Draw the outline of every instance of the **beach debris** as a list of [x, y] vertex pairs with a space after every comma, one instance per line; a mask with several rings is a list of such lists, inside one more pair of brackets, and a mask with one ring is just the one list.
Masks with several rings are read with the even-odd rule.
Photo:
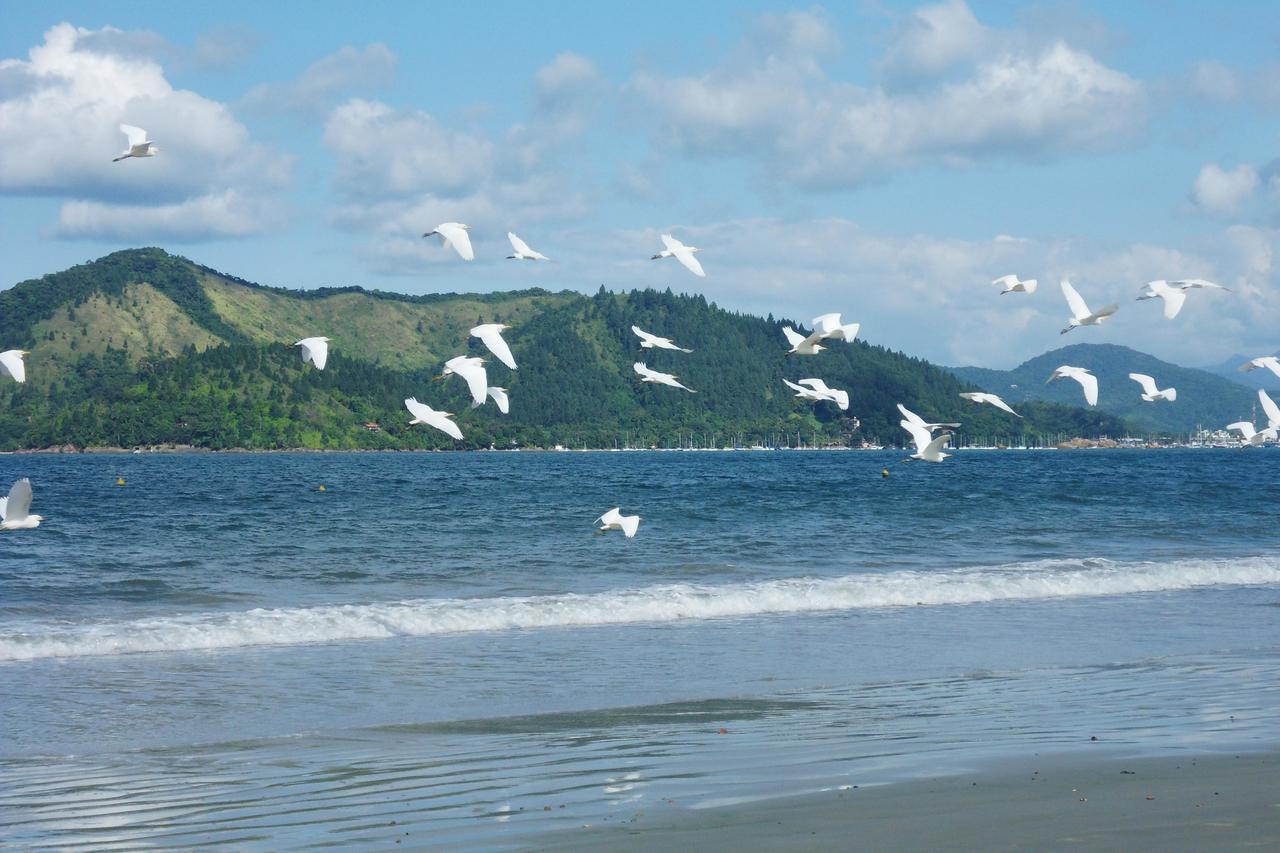
[[116, 481], [116, 486], [125, 486], [126, 482], [125, 478], [119, 476]]
[[1151, 795], [1146, 796], [1146, 801], [1152, 801], [1156, 799], [1156, 797]]
[[1091, 736], [1090, 741], [1095, 742], [1099, 740], [1099, 738], [1095, 735], [1096, 736]]
[[320, 484], [318, 488], [318, 491], [322, 492], [326, 491], [326, 487], [324, 484]]
[[721, 735], [727, 735], [730, 731], [726, 728], [719, 728], [718, 730], [718, 734]]

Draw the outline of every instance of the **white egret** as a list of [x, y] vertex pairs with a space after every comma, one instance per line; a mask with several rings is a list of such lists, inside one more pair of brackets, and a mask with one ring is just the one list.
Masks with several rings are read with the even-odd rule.
[[949, 433], [943, 433], [934, 438], [930, 431], [904, 419], [900, 424], [912, 437], [916, 451], [902, 461], [920, 460], [930, 462], [939, 463], [953, 455], [941, 451], [948, 444], [953, 436]]
[[1145, 374], [1135, 373], [1128, 373], [1129, 378], [1139, 383], [1142, 389], [1141, 399], [1147, 402], [1154, 402], [1160, 400], [1166, 400], [1171, 402], [1176, 400], [1176, 389], [1172, 387], [1160, 391], [1153, 377]]
[[944, 428], [956, 429], [960, 427], [961, 423], [930, 423], [925, 421], [918, 415], [899, 403], [897, 407], [908, 423], [931, 432]]
[[1002, 287], [1001, 295], [1011, 292], [1024, 292], [1029, 294], [1034, 293], [1037, 287], [1037, 280], [1033, 279], [1027, 280], [1019, 280], [1016, 275], [1006, 275], [992, 281], [992, 285], [997, 285]]
[[457, 440], [461, 440], [463, 436], [457, 424], [452, 421], [453, 414], [448, 412], [435, 410], [425, 404], [421, 403], [415, 398], [406, 398], [404, 404], [413, 417], [409, 425], [423, 424], [433, 427], [444, 432]]
[[21, 350], [9, 350], [0, 353], [0, 375], [9, 375], [18, 383], [25, 383], [25, 365], [23, 359], [29, 352]]
[[785, 354], [789, 355], [814, 355], [827, 348], [816, 343], [823, 338], [821, 331], [816, 330], [808, 336], [803, 335], [791, 328], [784, 326], [783, 332], [792, 348]]
[[637, 531], [641, 516], [637, 515], [627, 516], [622, 515], [619, 507], [615, 507], [596, 519], [596, 524], [601, 522], [602, 526], [597, 533], [604, 533], [612, 530], [623, 531], [625, 538], [633, 538]]
[[131, 157], [150, 157], [160, 152], [160, 148], [147, 138], [147, 132], [140, 128], [126, 124], [120, 124], [119, 129], [127, 136], [128, 148], [119, 156], [113, 159], [113, 163]]
[[648, 368], [646, 364], [642, 362], [633, 363], [633, 368], [637, 374], [641, 375], [641, 381], [646, 382], [662, 384], [681, 389], [694, 393], [696, 392], [677, 381], [677, 376], [671, 374], [659, 372]]
[[1272, 398], [1263, 390], [1259, 388], [1258, 392], [1259, 400], [1268, 419], [1268, 428], [1273, 429], [1280, 429], [1280, 409]]
[[841, 315], [837, 313], [828, 313], [813, 319], [812, 325], [816, 333], [820, 333], [820, 339], [831, 339], [842, 340], [853, 343], [860, 328], [859, 323], [841, 324]]
[[997, 395], [991, 393], [981, 392], [961, 392], [959, 396], [977, 403], [984, 403], [992, 405], [1020, 418], [1022, 417]]
[[471, 226], [466, 224], [451, 222], [446, 222], [439, 225], [431, 231], [424, 233], [423, 237], [438, 235], [443, 246], [453, 248], [465, 260], [470, 261], [474, 260], [474, 252], [467, 232]]
[[34, 529], [44, 520], [42, 516], [29, 513], [32, 497], [32, 487], [29, 479], [24, 477], [16, 481], [12, 486], [6, 498], [0, 498], [0, 530]]
[[781, 380], [790, 388], [796, 391], [796, 397], [812, 402], [819, 402], [826, 399], [823, 395], [811, 388], [791, 382], [785, 379]]
[[1096, 405], [1098, 397], [1098, 387], [1097, 378], [1090, 373], [1088, 369], [1068, 365], [1064, 365], [1055, 369], [1045, 384], [1064, 378], [1071, 378], [1082, 386], [1086, 402], [1091, 406]]
[[508, 391], [504, 388], [493, 386], [487, 389], [488, 396], [493, 399], [501, 413], [505, 414], [509, 414], [509, 396]]
[[1187, 292], [1193, 289], [1217, 289], [1229, 292], [1229, 288], [1201, 279], [1189, 279], [1185, 280], [1156, 280], [1148, 282], [1138, 299], [1139, 301], [1156, 298], [1164, 300], [1164, 316], [1168, 319], [1174, 319], [1181, 309], [1185, 301]]
[[1086, 325], [1099, 325], [1118, 310], [1118, 304], [1111, 304], [1095, 312], [1090, 311], [1083, 299], [1067, 280], [1063, 279], [1061, 283], [1062, 290], [1073, 316], [1069, 319], [1067, 327], [1062, 330], [1061, 334], [1065, 334], [1074, 328]]
[[694, 254], [702, 250], [697, 247], [687, 246], [668, 234], [664, 234], [660, 237], [666, 248], [650, 259], [657, 259], [674, 257], [684, 266], [699, 277], [705, 277], [705, 272]]
[[807, 386], [823, 399], [833, 402], [842, 410], [847, 411], [849, 406], [849, 397], [846, 391], [829, 387], [823, 380], [815, 378], [807, 378], [798, 381], [800, 385]]
[[323, 370], [327, 362], [329, 337], [310, 337], [298, 341], [294, 346], [301, 347], [301, 356], [303, 361], [311, 361], [317, 369]]
[[679, 351], [686, 353], [690, 353], [694, 350], [677, 346], [673, 341], [668, 338], [660, 337], [647, 332], [641, 329], [637, 326], [633, 325], [631, 328], [632, 332], [641, 339], [641, 348], [660, 348]]
[[1256, 430], [1253, 423], [1242, 421], [1226, 425], [1226, 430], [1237, 430], [1241, 432], [1243, 445], [1252, 446], [1262, 446], [1267, 439], [1277, 440], [1278, 429], [1273, 426], [1260, 431]]
[[458, 356], [447, 361], [440, 375], [434, 377], [433, 381], [443, 380], [451, 375], [458, 375], [466, 381], [473, 400], [472, 408], [483, 405], [487, 395], [487, 372], [484, 366], [484, 360], [478, 357]]
[[[1265, 356], [1252, 359], [1247, 362], [1239, 368], [1239, 372], [1248, 372], [1255, 369], [1264, 368], [1268, 369], [1279, 378], [1280, 376], [1280, 359], [1274, 356]], [[4, 355], [0, 353], [0, 358]]]
[[502, 337], [501, 332], [512, 327], [506, 324], [492, 323], [479, 325], [470, 329], [470, 335], [479, 338], [496, 357], [510, 369], [517, 369], [516, 363], [508, 345]]
[[512, 232], [508, 232], [507, 235], [515, 254], [508, 256], [508, 259], [528, 260], [535, 261], [539, 260], [550, 261], [548, 257], [531, 249], [525, 242]]

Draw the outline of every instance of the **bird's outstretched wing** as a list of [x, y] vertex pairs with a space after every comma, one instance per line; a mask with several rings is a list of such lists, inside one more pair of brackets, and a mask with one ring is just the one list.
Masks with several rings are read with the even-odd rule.
[[453, 371], [466, 381], [473, 400], [473, 407], [483, 405], [487, 395], [487, 372], [482, 364], [470, 360], [461, 361], [451, 365]]
[[619, 517], [619, 522], [621, 525], [625, 538], [633, 538], [637, 532], [640, 519], [638, 515]]
[[499, 324], [485, 324], [471, 329], [471, 335], [478, 337], [495, 356], [510, 369], [517, 369], [516, 363], [509, 347], [501, 333], [501, 328]]
[[1022, 416], [1015, 411], [1001, 398], [997, 395], [993, 394], [987, 394], [988, 402], [989, 402], [993, 405], [1017, 417], [1022, 418]]
[[920, 451], [922, 455], [929, 455], [940, 452], [951, 440], [952, 436], [950, 433], [942, 433], [928, 442], [924, 449]]
[[32, 500], [32, 487], [29, 479], [24, 477], [16, 481], [12, 486], [3, 508], [3, 516], [6, 521], [24, 519], [29, 515], [29, 511]]
[[1230, 291], [1230, 289], [1218, 284], [1202, 279], [1188, 279], [1186, 280], [1176, 280], [1169, 282], [1171, 285], [1183, 290], [1196, 288], [1211, 289], [1220, 289], [1226, 291]]
[[1183, 290], [1170, 288], [1159, 293], [1164, 302], [1164, 306], [1163, 313], [1166, 319], [1174, 319], [1182, 308], [1186, 298], [1186, 294]]
[[1276, 427], [1280, 426], [1280, 409], [1272, 398], [1263, 390], [1259, 388], [1258, 393], [1260, 402], [1267, 417], [1269, 427]]
[[474, 252], [466, 229], [455, 223], [444, 223], [437, 227], [437, 231], [446, 246], [452, 246], [463, 259], [469, 261], [474, 260]]
[[1068, 280], [1064, 279], [1061, 283], [1061, 289], [1074, 318], [1080, 320], [1089, 317], [1091, 313], [1087, 305]]
[[328, 343], [320, 338], [309, 338], [298, 341], [295, 345], [302, 347], [302, 357], [304, 361], [311, 361], [317, 369], [323, 370], [327, 362], [328, 348]]
[[1087, 403], [1092, 406], [1096, 405], [1098, 397], [1098, 382], [1096, 377], [1090, 373], [1080, 372], [1071, 376], [1082, 386]]
[[130, 147], [140, 145], [147, 142], [147, 132], [143, 129], [127, 124], [120, 124], [119, 128], [126, 136]]
[[702, 277], [706, 275], [700, 263], [692, 252], [687, 249], [682, 247], [679, 251], [673, 251], [673, 254], [680, 263], [697, 276]]
[[911, 435], [917, 453], [923, 454], [928, 447], [932, 438], [931, 434], [928, 430], [921, 426], [906, 420], [902, 420], [899, 425]]
[[512, 232], [508, 232], [507, 235], [514, 251], [518, 254], [528, 255], [532, 253], [527, 244], [520, 238]]
[[1119, 307], [1118, 303], [1113, 303], [1104, 307], [1093, 314], [1091, 316], [1098, 319], [1102, 319], [1110, 316], [1116, 313]]
[[506, 389], [499, 387], [489, 387], [487, 390], [488, 394], [495, 402], [501, 413], [505, 414], [509, 414], [509, 397]]
[[596, 519], [596, 523], [600, 523], [606, 525], [620, 523], [621, 519], [620, 507], [615, 507], [606, 512]]
[[25, 383], [25, 366], [21, 352], [18, 350], [8, 350], [10, 351], [0, 352], [0, 368], [11, 375], [16, 382], [21, 383]]
[[1128, 373], [1129, 378], [1139, 383], [1142, 388], [1144, 394], [1150, 395], [1154, 395], [1158, 393], [1157, 386], [1154, 378], [1148, 375], [1137, 373]]

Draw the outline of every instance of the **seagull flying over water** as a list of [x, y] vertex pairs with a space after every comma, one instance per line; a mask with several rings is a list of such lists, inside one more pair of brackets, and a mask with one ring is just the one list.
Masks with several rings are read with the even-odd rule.
[[488, 390], [487, 379], [487, 372], [484, 366], [484, 360], [478, 357], [458, 356], [447, 361], [440, 375], [434, 377], [433, 381], [443, 380], [451, 375], [458, 375], [466, 381], [473, 400], [472, 408], [482, 406], [485, 402]]
[[678, 381], [675, 375], [661, 372], [649, 369], [645, 363], [641, 362], [633, 363], [633, 370], [641, 376], [641, 381], [646, 382], [662, 384], [685, 390], [691, 393], [697, 392], [685, 386]]
[[151, 157], [160, 152], [160, 148], [147, 138], [147, 132], [140, 128], [126, 124], [121, 124], [118, 128], [126, 135], [128, 142], [128, 148], [119, 156], [113, 159], [113, 163], [131, 157]]
[[981, 392], [962, 392], [958, 396], [979, 403], [984, 403], [992, 405], [1020, 418], [1023, 417], [1015, 411], [997, 395], [991, 393]]
[[470, 261], [474, 260], [474, 252], [467, 232], [471, 226], [466, 224], [451, 222], [439, 224], [434, 230], [422, 234], [424, 238], [434, 235], [438, 235], [443, 246], [452, 247], [465, 260]]
[[[1265, 356], [1252, 359], [1247, 362], [1239, 368], [1239, 372], [1248, 372], [1255, 369], [1264, 368], [1268, 369], [1278, 377], [1280, 377], [1280, 359], [1274, 356]], [[0, 354], [1, 359], [4, 354]]]
[[21, 350], [9, 350], [0, 353], [0, 375], [9, 375], [18, 383], [25, 383], [25, 366], [23, 358], [29, 352]]
[[1259, 400], [1268, 419], [1268, 428], [1273, 429], [1280, 429], [1280, 409], [1272, 398], [1263, 390], [1260, 389], [1258, 391]]
[[539, 260], [550, 261], [548, 257], [531, 249], [525, 242], [512, 232], [508, 232], [507, 235], [514, 251], [513, 255], [508, 256], [508, 259], [528, 260], [535, 261]]
[[815, 402], [826, 400], [834, 403], [843, 411], [847, 411], [849, 404], [848, 391], [830, 388], [823, 380], [815, 378], [800, 379], [797, 384], [783, 379], [784, 384], [797, 391], [797, 397]]
[[674, 257], [684, 266], [699, 277], [705, 277], [705, 273], [698, 260], [694, 257], [694, 253], [701, 251], [698, 247], [687, 246], [668, 234], [662, 234], [661, 239], [666, 248], [650, 259], [657, 259]]
[[30, 514], [29, 511], [32, 500], [32, 487], [28, 478], [21, 478], [13, 484], [6, 498], [0, 498], [0, 531], [7, 530], [32, 529], [38, 527], [42, 520], [43, 516]]
[[1176, 389], [1171, 387], [1160, 391], [1153, 377], [1145, 374], [1135, 373], [1129, 373], [1129, 378], [1140, 384], [1143, 392], [1140, 398], [1148, 403], [1160, 400], [1166, 400], [1171, 402], [1176, 400]]
[[638, 515], [626, 516], [621, 515], [620, 508], [616, 507], [601, 515], [595, 522], [603, 524], [597, 533], [604, 533], [612, 530], [623, 531], [625, 538], [634, 538], [642, 517]]
[[512, 327], [505, 324], [494, 323], [478, 325], [470, 330], [470, 335], [479, 338], [494, 355], [509, 368], [515, 370], [517, 366], [508, 345], [502, 337], [501, 332]]
[[1001, 291], [1001, 295], [1011, 292], [1024, 292], [1029, 294], [1034, 293], [1037, 287], [1037, 280], [1033, 279], [1029, 280], [1019, 280], [1016, 275], [1006, 275], [992, 281], [992, 284], [1005, 288]]
[[452, 421], [453, 413], [438, 411], [420, 402], [415, 398], [406, 398], [404, 404], [413, 417], [409, 425], [424, 424], [433, 427], [444, 432], [457, 440], [461, 440], [463, 436], [457, 424]]
[[686, 353], [692, 353], [692, 349], [680, 347], [668, 338], [660, 337], [647, 332], [641, 329], [637, 326], [633, 325], [631, 328], [632, 332], [641, 339], [641, 348], [660, 348], [679, 351]]
[[1062, 290], [1073, 316], [1069, 319], [1067, 327], [1060, 334], [1064, 334], [1076, 327], [1086, 325], [1099, 325], [1118, 310], [1118, 304], [1113, 303], [1095, 312], [1091, 312], [1081, 296], [1065, 278], [1061, 283]]
[[1254, 423], [1242, 421], [1226, 425], [1226, 430], [1238, 430], [1242, 436], [1243, 446], [1262, 446], [1267, 439], [1277, 440], [1278, 431], [1276, 427], [1269, 427], [1260, 431], [1255, 430]]
[[1088, 369], [1068, 365], [1064, 365], [1055, 369], [1046, 384], [1064, 378], [1071, 378], [1082, 386], [1086, 402], [1091, 406], [1096, 405], [1098, 397], [1098, 387], [1097, 378], [1090, 373]]
[[957, 429], [962, 425], [959, 423], [929, 423], [915, 413], [899, 403], [897, 407], [904, 417], [905, 421], [916, 427], [922, 428], [931, 433], [936, 430], [946, 428], [953, 429]]
[[907, 420], [902, 420], [900, 424], [912, 437], [916, 449], [912, 454], [902, 461], [920, 460], [930, 462], [939, 463], [953, 455], [941, 451], [948, 444], [953, 436], [949, 432], [933, 437], [930, 431]]
[[1159, 298], [1164, 301], [1164, 316], [1168, 319], [1174, 319], [1180, 311], [1185, 301], [1187, 292], [1192, 289], [1217, 289], [1225, 291], [1229, 289], [1217, 284], [1201, 279], [1167, 281], [1163, 280], [1156, 280], [1148, 282], [1137, 299], [1141, 301], [1150, 299]]
[[323, 370], [327, 361], [329, 337], [310, 337], [297, 341], [294, 346], [302, 347], [301, 356], [303, 361], [311, 361], [318, 370]]

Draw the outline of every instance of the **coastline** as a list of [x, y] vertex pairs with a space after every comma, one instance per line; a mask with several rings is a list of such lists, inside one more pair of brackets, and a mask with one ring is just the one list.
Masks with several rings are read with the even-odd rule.
[[727, 849], [748, 851], [858, 849], [894, 850], [1091, 849], [1210, 850], [1279, 849], [1280, 840], [1280, 751], [1261, 753], [1187, 754], [1131, 757], [1086, 756], [1076, 753], [1011, 759], [989, 769], [958, 775], [871, 786], [844, 785], [820, 792], [756, 802], [691, 809], [660, 799], [619, 816], [616, 822], [558, 831], [529, 845], [534, 850], [589, 850]]

